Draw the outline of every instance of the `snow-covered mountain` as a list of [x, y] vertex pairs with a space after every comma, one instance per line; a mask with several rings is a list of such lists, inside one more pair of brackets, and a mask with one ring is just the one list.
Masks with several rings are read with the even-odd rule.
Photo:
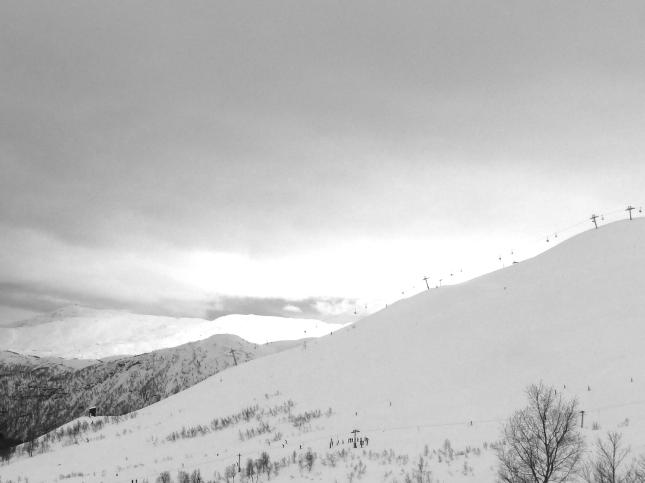
[[86, 413], [87, 408], [100, 402], [100, 414], [120, 415], [137, 410], [187, 388], [204, 379], [230, 367], [293, 347], [301, 341], [280, 341], [262, 345], [254, 344], [231, 334], [221, 334], [199, 341], [138, 355], [115, 358], [111, 360], [73, 360], [28, 356], [0, 350], [0, 436], [0, 448], [3, 438], [15, 441], [27, 441]]
[[86, 359], [97, 359], [119, 355], [138, 354], [204, 339], [217, 334], [233, 334], [253, 343], [263, 344], [267, 342], [315, 337], [328, 334], [341, 328], [341, 324], [326, 323], [319, 320], [250, 315], [227, 315], [211, 321], [197, 318], [180, 318], [135, 314], [123, 311], [101, 310], [78, 306], [72, 306], [0, 328], [0, 350], [8, 350], [31, 355]]
[[[405, 481], [406, 476], [424, 472], [441, 481], [495, 481], [495, 460], [491, 446], [500, 436], [500, 425], [514, 410], [525, 405], [525, 386], [543, 380], [568, 397], [577, 397], [586, 415], [583, 435], [591, 442], [606, 430], [619, 429], [635, 454], [645, 452], [645, 296], [645, 219], [615, 223], [579, 235], [534, 258], [459, 285], [431, 290], [397, 303], [342, 330], [287, 351], [231, 368], [163, 401], [139, 411], [135, 417], [91, 426], [84, 419], [49, 437], [43, 454], [19, 455], [0, 468], [4, 479], [29, 478], [29, 482], [52, 481], [62, 475], [72, 481], [154, 481], [162, 471], [200, 471], [205, 478], [214, 480], [232, 464], [267, 453], [274, 465], [271, 481], [351, 481], [359, 476], [365, 481]], [[354, 449], [347, 441], [354, 428], [370, 440], [367, 447]]]

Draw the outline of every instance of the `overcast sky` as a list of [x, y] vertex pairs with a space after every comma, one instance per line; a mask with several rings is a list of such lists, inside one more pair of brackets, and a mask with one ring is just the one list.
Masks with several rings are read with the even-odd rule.
[[600, 211], [644, 202], [645, 170], [645, 3], [641, 1], [420, 1], [416, 2], [324, 1], [91, 2], [3, 0], [0, 11], [0, 323], [72, 303], [161, 314], [211, 317], [232, 312], [322, 317], [367, 305], [369, 310], [422, 286], [421, 277], [464, 279], [485, 269], [501, 254], [525, 250], [538, 239]]

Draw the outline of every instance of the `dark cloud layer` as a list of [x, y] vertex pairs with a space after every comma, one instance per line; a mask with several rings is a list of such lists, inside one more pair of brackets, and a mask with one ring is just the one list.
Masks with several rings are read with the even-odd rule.
[[[220, 2], [46, 2], [9, 0], [0, 6], [0, 230], [37, 232], [60, 241], [63, 248], [50, 256], [73, 260], [78, 247], [95, 249], [99, 261], [103, 250], [148, 253], [164, 248], [246, 254], [259, 260], [330, 249], [345, 241], [385, 239], [420, 240], [435, 248], [440, 237], [476, 238], [487, 232], [542, 230], [571, 223], [570, 212], [639, 201], [645, 169], [641, 128], [645, 123], [645, 3], [638, 1], [441, 1], [381, 3], [279, 0]], [[61, 271], [42, 275], [47, 281], [59, 277], [66, 293], [23, 287], [35, 293], [33, 307], [45, 307], [53, 300], [79, 300], [83, 283]], [[24, 281], [19, 263], [0, 267], [6, 304], [24, 297], [11, 288]], [[244, 297], [227, 305], [274, 313], [282, 301]], [[135, 302], [106, 288], [104, 305], [131, 305]], [[334, 293], [332, 285], [310, 296], [352, 296]], [[436, 266], [446, 254], [429, 255], [427, 265]], [[353, 260], [338, 260], [339, 271]], [[10, 254], [19, 246], [1, 246]]]
[[355, 305], [355, 300], [327, 297], [300, 299], [220, 296], [213, 300], [160, 300], [156, 303], [147, 303], [134, 300], [126, 301], [119, 299], [103, 298], [71, 291], [57, 290], [51, 287], [36, 286], [32, 284], [0, 283], [0, 306], [37, 312], [51, 312], [63, 306], [76, 304], [97, 308], [127, 310], [137, 313], [156, 315], [168, 315], [178, 317], [198, 317], [210, 320], [229, 314], [248, 314], [319, 319], [328, 320], [347, 308]]
[[422, 216], [426, 219], [442, 218], [451, 205], [467, 209], [482, 188], [468, 173], [477, 162], [483, 174], [502, 171], [514, 182], [529, 182], [525, 173], [514, 173], [514, 167], [541, 160], [556, 177], [562, 171], [562, 156], [572, 165], [604, 170], [596, 150], [612, 144], [613, 162], [625, 165], [634, 153], [624, 145], [633, 140], [643, 120], [643, 4], [638, 2], [400, 2], [392, 4], [312, 2], [244, 2], [133, 3], [126, 8], [110, 2], [3, 2], [0, 13], [1, 129], [3, 184], [0, 196], [0, 222], [44, 229], [73, 243], [136, 243], [143, 234], [181, 244], [200, 244], [219, 249], [244, 249], [262, 253], [288, 243], [298, 247], [330, 232], [382, 234], [383, 227], [402, 229]]

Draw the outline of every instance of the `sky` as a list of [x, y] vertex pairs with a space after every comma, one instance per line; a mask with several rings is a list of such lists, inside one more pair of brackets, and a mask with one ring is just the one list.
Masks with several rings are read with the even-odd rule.
[[430, 286], [461, 281], [548, 247], [544, 239], [597, 213], [643, 204], [645, 136], [645, 3], [638, 1], [482, 1], [370, 2], [366, 1], [102, 2], [4, 0], [0, 8], [0, 324], [74, 303], [153, 314], [212, 318], [232, 312], [328, 319], [347, 313], [373, 311], [425, 287], [422, 277], [428, 276]]

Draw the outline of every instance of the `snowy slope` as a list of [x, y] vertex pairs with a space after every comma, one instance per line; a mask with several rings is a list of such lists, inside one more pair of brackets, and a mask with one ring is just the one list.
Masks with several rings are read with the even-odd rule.
[[[319, 462], [312, 471], [298, 477], [298, 465], [288, 466], [272, 481], [312, 479], [319, 481], [350, 481], [349, 470], [356, 476], [358, 461], [366, 466], [366, 481], [403, 481], [404, 471], [413, 471], [414, 460], [424, 453], [434, 475], [444, 481], [494, 481], [494, 457], [489, 445], [499, 437], [501, 421], [524, 404], [523, 388], [542, 379], [570, 396], [576, 396], [587, 413], [584, 433], [590, 441], [601, 434], [589, 428], [594, 421], [604, 430], [620, 428], [635, 452], [645, 452], [645, 325], [645, 220], [612, 224], [577, 236], [532, 259], [457, 286], [432, 290], [400, 302], [334, 334], [229, 370], [139, 412], [136, 418], [106, 426], [87, 435], [88, 442], [71, 446], [56, 443], [46, 452], [31, 458], [20, 456], [0, 469], [5, 478], [29, 477], [29, 482], [54, 480], [52, 475], [81, 473], [85, 476], [70, 481], [112, 481], [148, 478], [153, 481], [161, 470], [200, 469], [208, 478], [236, 460], [237, 453], [254, 458], [266, 450], [275, 462], [296, 452], [299, 457], [309, 447], [319, 455], [337, 454], [336, 464]], [[245, 430], [257, 426], [256, 418], [227, 430], [173, 440], [167, 436], [186, 427], [209, 424], [212, 418], [235, 414], [251, 404], [259, 404], [272, 431], [261, 436], [244, 438]], [[369, 448], [375, 455], [358, 449], [342, 456], [343, 442], [354, 427], [370, 438]], [[296, 429], [293, 415], [320, 408], [322, 414]], [[296, 405], [289, 409], [292, 419], [269, 409], [290, 400]], [[448, 458], [445, 439], [460, 452]], [[329, 438], [341, 441], [341, 446], [329, 449]], [[392, 450], [395, 457], [378, 456]]]
[[341, 324], [329, 324], [317, 320], [249, 315], [229, 315], [211, 321], [195, 318], [177, 318], [137, 314], [121, 311], [100, 310], [77, 306], [69, 306], [48, 314], [0, 328], [0, 350], [9, 350], [25, 354], [68, 358], [95, 359], [118, 355], [139, 354], [203, 339], [218, 334], [234, 334], [253, 343], [262, 343], [281, 340], [291, 340], [324, 335], [340, 328]]

